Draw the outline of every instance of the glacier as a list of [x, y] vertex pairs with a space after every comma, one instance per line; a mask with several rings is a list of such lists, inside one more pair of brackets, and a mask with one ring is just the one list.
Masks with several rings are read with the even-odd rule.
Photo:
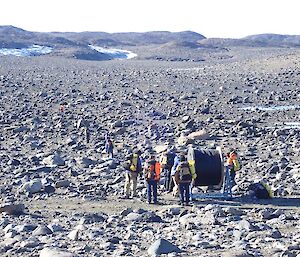
[[27, 48], [0, 48], [0, 55], [12, 55], [22, 57], [36, 56], [48, 54], [52, 52], [53, 48], [46, 46], [37, 45], [33, 45]]

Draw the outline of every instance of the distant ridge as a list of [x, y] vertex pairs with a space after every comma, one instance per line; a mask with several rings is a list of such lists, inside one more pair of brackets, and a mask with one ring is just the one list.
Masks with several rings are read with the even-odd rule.
[[164, 31], [136, 32], [109, 33], [105, 32], [92, 32], [88, 31], [84, 32], [33, 32], [9, 25], [7, 26], [0, 26], [0, 47], [12, 45], [12, 47], [35, 43], [41, 43], [53, 46], [54, 45], [62, 45], [77, 46], [89, 44], [96, 44], [109, 47], [110, 46], [137, 46], [153, 44], [162, 44], [178, 42], [178, 45], [182, 45], [186, 46], [191, 45], [193, 48], [197, 44], [217, 46], [252, 46], [300, 46], [300, 35], [291, 35], [271, 34], [271, 33], [252, 35], [239, 39], [221, 38], [207, 38], [201, 34], [191, 31], [174, 32]]
[[251, 35], [244, 38], [244, 39], [253, 41], [258, 42], [262, 42], [271, 45], [291, 45], [300, 46], [300, 35], [288, 35], [276, 34], [266, 33], [268, 34], [263, 34]]
[[[300, 47], [300, 36], [294, 35], [265, 34], [251, 35], [240, 39], [220, 38], [207, 38], [203, 35], [192, 31], [173, 32], [165, 31], [135, 32], [112, 33], [87, 31], [85, 32], [33, 32], [29, 31], [9, 25], [10, 26], [0, 26], [0, 48], [7, 48], [12, 49], [29, 47], [33, 45], [40, 45], [50, 47], [54, 50], [49, 55], [89, 60], [110, 60], [111, 57], [104, 53], [100, 53], [90, 48], [89, 45], [107, 48], [111, 48], [129, 50], [138, 52], [139, 58], [153, 59], [158, 60], [189, 60], [196, 61], [205, 59], [203, 54], [211, 52], [221, 51], [227, 51], [227, 48], [234, 47]], [[222, 54], [220, 58], [230, 58], [226, 54]], [[196, 51], [198, 56], [195, 56]]]
[[92, 43], [106, 43], [106, 41], [108, 45], [129, 45], [134, 46], [134, 45], [157, 44], [164, 44], [173, 41], [186, 41], [195, 42], [206, 38], [202, 35], [191, 31], [176, 32], [160, 31], [152, 31], [150, 32], [129, 32], [117, 33], [95, 32], [79, 32], [75, 33], [73, 32], [63, 33], [59, 32], [51, 33], [57, 36], [65, 37], [71, 40], [75, 41]]

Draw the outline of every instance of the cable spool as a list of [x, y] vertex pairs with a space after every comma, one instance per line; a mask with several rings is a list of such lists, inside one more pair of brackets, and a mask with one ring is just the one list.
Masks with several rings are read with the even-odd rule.
[[223, 183], [224, 173], [224, 168], [222, 156], [220, 147], [214, 150], [194, 149], [191, 146], [188, 151], [188, 160], [190, 164], [194, 166], [197, 177], [194, 183], [195, 186], [217, 186], [221, 187]]

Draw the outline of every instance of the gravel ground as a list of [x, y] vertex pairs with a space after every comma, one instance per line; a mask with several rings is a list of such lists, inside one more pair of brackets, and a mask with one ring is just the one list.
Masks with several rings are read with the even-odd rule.
[[[232, 48], [227, 51], [233, 57], [200, 62], [176, 62], [128, 60], [93, 62], [51, 57], [20, 58], [16, 57], [0, 57], [0, 178], [0, 256], [11, 256], [209, 256], [300, 256], [299, 198], [300, 192], [299, 182], [300, 174], [299, 149], [300, 50], [289, 48]], [[151, 149], [164, 144], [178, 147], [178, 139], [201, 129], [209, 136], [204, 140], [193, 140], [195, 147], [210, 149], [220, 146], [224, 152], [233, 147], [237, 149], [243, 167], [237, 175], [237, 185], [234, 189], [234, 200], [201, 199], [188, 207], [181, 207], [171, 195], [160, 192], [160, 205], [148, 205], [145, 201], [145, 188], [143, 181], [139, 180], [137, 199], [121, 199], [125, 179], [122, 164], [127, 150], [138, 147], [142, 149], [144, 158]], [[266, 178], [276, 197], [267, 201], [251, 199], [247, 195], [247, 187], [254, 181]], [[104, 156], [104, 137], [107, 132], [111, 133], [117, 149], [113, 160]], [[24, 204], [25, 210], [21, 216], [3, 212], [13, 204], [13, 208], [24, 208], [20, 204]], [[88, 124], [90, 139], [88, 143], [81, 124]], [[149, 133], [149, 124], [157, 124], [157, 131]], [[63, 114], [59, 112], [59, 106], [65, 102], [65, 110]]]

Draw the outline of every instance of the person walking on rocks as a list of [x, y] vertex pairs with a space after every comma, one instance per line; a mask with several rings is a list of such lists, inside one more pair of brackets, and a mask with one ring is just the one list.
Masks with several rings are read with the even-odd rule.
[[60, 115], [61, 113], [62, 117], [65, 111], [65, 103], [61, 103], [59, 109]]
[[151, 138], [155, 139], [160, 138], [160, 135], [157, 124], [152, 122], [151, 120], [148, 126], [148, 137]]
[[90, 131], [88, 126], [86, 126], [82, 129], [84, 130], [84, 135], [86, 144], [89, 144], [90, 140]]
[[142, 174], [142, 164], [140, 156], [141, 156], [141, 151], [139, 150], [135, 152], [137, 153], [130, 154], [126, 156], [125, 165], [125, 171], [126, 169], [125, 176], [124, 195], [125, 198], [127, 199], [131, 197], [135, 197], [136, 195], [137, 181], [138, 174]]
[[80, 137], [82, 137], [82, 141], [83, 139], [87, 145], [90, 141], [90, 135], [91, 137], [90, 130], [90, 122], [89, 124], [88, 120], [82, 118], [78, 120], [76, 126], [78, 130]]
[[158, 183], [160, 179], [160, 172], [161, 166], [160, 168], [160, 163], [156, 161], [154, 154], [151, 154], [149, 159], [147, 161], [144, 170], [144, 174], [147, 186], [147, 200], [149, 204], [152, 202], [152, 197], [153, 199], [153, 203], [156, 204], [158, 203], [157, 198], [157, 189]]
[[189, 163], [187, 161], [185, 156], [181, 154], [180, 158], [180, 162], [176, 169], [175, 178], [177, 184], [179, 188], [180, 202], [181, 205], [187, 205], [189, 204], [190, 196], [190, 185], [193, 179], [194, 180], [195, 180], [197, 175], [196, 174], [193, 170], [194, 169], [190, 169]]
[[112, 140], [108, 137], [106, 140], [105, 147], [105, 151], [108, 157], [109, 157], [113, 158], [113, 154], [114, 146]]

